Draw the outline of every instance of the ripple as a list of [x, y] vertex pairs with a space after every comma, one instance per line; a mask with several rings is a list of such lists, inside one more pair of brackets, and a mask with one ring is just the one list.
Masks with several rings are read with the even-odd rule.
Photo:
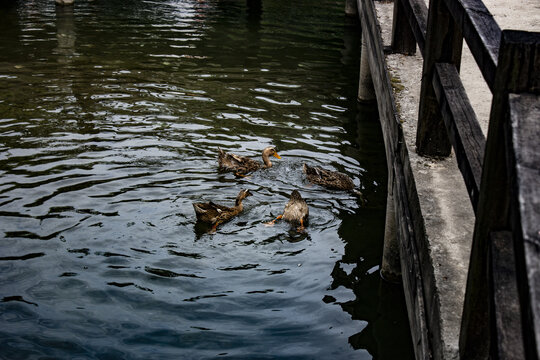
[[205, 257], [205, 256], [202, 255], [197, 253], [190, 253], [180, 252], [172, 250], [168, 250], [168, 253], [171, 255], [177, 256], [190, 258], [197, 259], [201, 259]]
[[257, 264], [244, 264], [242, 265], [229, 267], [219, 268], [219, 270], [226, 271], [227, 271], [248, 270], [257, 268], [261, 265]]
[[267, 102], [271, 104], [277, 105], [294, 106], [298, 106], [302, 105], [301, 103], [295, 100], [284, 101], [280, 101], [266, 97], [260, 96], [256, 96], [255, 98], [259, 100], [261, 100]]
[[41, 257], [47, 255], [44, 253], [29, 253], [31, 254], [27, 254], [19, 256], [12, 256], [0, 257], [0, 261], [7, 261], [22, 260], [26, 260]]
[[292, 88], [294, 89], [302, 87], [300, 86], [302, 85], [294, 84], [289, 84], [274, 82], [268, 82], [267, 85], [270, 86], [282, 88]]
[[145, 266], [145, 271], [151, 274], [167, 278], [183, 277], [198, 278], [203, 278], [205, 277], [201, 277], [194, 274], [178, 273], [168, 270], [156, 268], [152, 268], [147, 266], [146, 268]]
[[4, 302], [9, 302], [13, 301], [22, 302], [31, 305], [38, 306], [38, 304], [36, 303], [25, 300], [22, 296], [6, 296], [8, 297], [3, 297], [1, 301]]

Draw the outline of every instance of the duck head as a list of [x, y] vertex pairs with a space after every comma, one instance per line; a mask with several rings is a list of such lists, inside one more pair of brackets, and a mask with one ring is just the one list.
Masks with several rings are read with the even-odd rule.
[[273, 165], [272, 164], [269, 158], [271, 156], [273, 156], [279, 159], [281, 159], [281, 158], [278, 154], [275, 148], [271, 146], [268, 146], [263, 150], [262, 155], [263, 161], [266, 167], [270, 167]]
[[252, 195], [252, 193], [247, 189], [242, 189], [237, 196], [236, 201], [236, 206], [239, 206], [245, 198]]

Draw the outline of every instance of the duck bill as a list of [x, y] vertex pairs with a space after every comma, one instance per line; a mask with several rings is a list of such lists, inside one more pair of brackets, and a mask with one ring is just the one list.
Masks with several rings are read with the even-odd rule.
[[273, 156], [279, 159], [281, 159], [281, 156], [276, 153], [274, 153]]

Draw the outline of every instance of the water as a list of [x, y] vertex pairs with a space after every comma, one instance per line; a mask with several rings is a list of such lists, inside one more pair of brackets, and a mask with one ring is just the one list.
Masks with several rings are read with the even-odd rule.
[[[358, 29], [346, 22], [342, 1], [263, 1], [262, 14], [241, 0], [217, 1], [77, 1], [75, 8], [56, 8], [52, 0], [5, 2], [0, 11], [0, 269], [0, 357], [7, 359], [37, 358], [90, 359], [207, 359], [212, 358], [277, 359], [413, 359], [402, 289], [380, 282], [379, 269], [382, 244], [386, 182], [384, 151], [375, 109], [355, 105], [359, 50]], [[274, 167], [241, 179], [217, 171], [217, 148], [259, 159], [262, 148], [275, 144], [283, 160], [274, 159]], [[241, 188], [249, 188], [254, 195], [246, 199], [243, 213], [211, 234], [197, 224], [191, 203], [209, 200], [230, 206]], [[351, 175], [368, 200], [364, 205], [353, 195], [307, 184], [300, 170], [303, 162], [339, 170]], [[263, 224], [280, 214], [292, 190], [297, 188], [309, 203], [311, 221], [304, 234], [281, 222], [269, 228]]]

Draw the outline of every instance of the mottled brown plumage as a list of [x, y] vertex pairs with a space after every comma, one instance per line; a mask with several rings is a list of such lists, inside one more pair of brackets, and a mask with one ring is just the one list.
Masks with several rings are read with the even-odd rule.
[[266, 225], [273, 225], [277, 220], [282, 219], [294, 225], [299, 225], [298, 231], [303, 231], [305, 225], [307, 225], [309, 213], [309, 209], [307, 204], [300, 194], [297, 190], [293, 190], [291, 194], [290, 198], [284, 209], [283, 214], [278, 216], [278, 217]]
[[353, 180], [348, 176], [340, 172], [323, 169], [319, 167], [311, 167], [304, 163], [303, 170], [308, 180], [313, 183], [318, 184], [330, 189], [341, 190], [353, 190], [355, 186]]
[[196, 214], [197, 220], [213, 225], [213, 231], [220, 224], [228, 221], [239, 214], [243, 209], [242, 201], [247, 197], [253, 195], [247, 190], [241, 190], [238, 195], [234, 207], [229, 207], [216, 204], [212, 202], [200, 203], [192, 203]]
[[266, 168], [272, 167], [272, 163], [269, 158], [271, 155], [281, 160], [281, 158], [273, 147], [267, 147], [263, 150], [262, 155], [263, 163], [254, 160], [246, 157], [226, 152], [219, 148], [218, 163], [220, 171], [227, 171], [234, 172], [238, 176], [244, 176], [263, 167]]
[[288, 222], [302, 226], [307, 223], [309, 213], [309, 209], [307, 204], [298, 191], [294, 190], [291, 194], [290, 198], [284, 209], [283, 215], [283, 219]]

